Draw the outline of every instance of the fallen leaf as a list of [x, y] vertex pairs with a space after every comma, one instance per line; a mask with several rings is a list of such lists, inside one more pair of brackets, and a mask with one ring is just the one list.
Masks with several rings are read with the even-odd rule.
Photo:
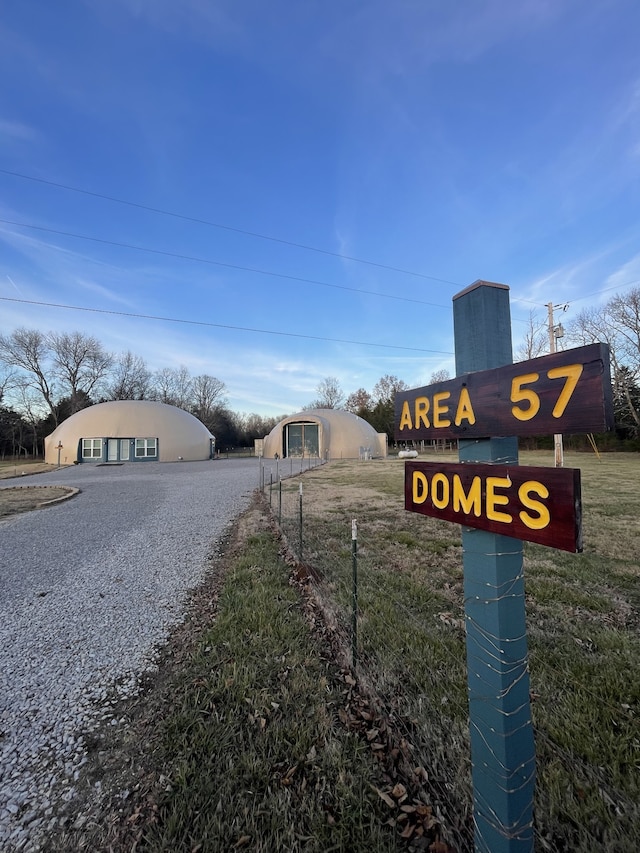
[[396, 804], [390, 796], [373, 785], [369, 785], [378, 795], [389, 808], [395, 808]]

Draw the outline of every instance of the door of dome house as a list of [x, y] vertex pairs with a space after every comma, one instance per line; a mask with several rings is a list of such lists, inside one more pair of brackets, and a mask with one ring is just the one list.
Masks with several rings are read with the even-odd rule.
[[130, 445], [131, 439], [125, 439], [109, 438], [107, 441], [107, 462], [129, 461], [130, 455]]
[[286, 425], [285, 430], [284, 455], [297, 457], [300, 456], [319, 456], [319, 435], [318, 424], [312, 423], [291, 423]]

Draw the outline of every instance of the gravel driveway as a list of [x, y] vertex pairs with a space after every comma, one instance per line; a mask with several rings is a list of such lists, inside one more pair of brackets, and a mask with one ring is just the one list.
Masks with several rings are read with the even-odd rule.
[[[70, 800], [84, 759], [83, 735], [108, 718], [116, 725], [108, 700], [117, 682], [119, 696], [135, 692], [139, 674], [153, 664], [155, 650], [182, 617], [187, 593], [203, 579], [208, 559], [228, 524], [248, 505], [252, 491], [259, 485], [257, 459], [188, 463], [134, 463], [116, 466], [83, 465], [18, 480], [20, 485], [62, 484], [81, 488], [81, 493], [67, 502], [0, 521], [0, 848], [4, 851], [38, 851], [37, 835], [56, 825], [55, 797]], [[18, 484], [13, 478], [2, 485]]]

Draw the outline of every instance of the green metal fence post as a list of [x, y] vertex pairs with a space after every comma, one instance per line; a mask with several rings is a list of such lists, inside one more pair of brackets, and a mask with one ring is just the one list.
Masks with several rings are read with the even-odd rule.
[[301, 481], [299, 487], [299, 560], [302, 561], [303, 551], [303, 486]]

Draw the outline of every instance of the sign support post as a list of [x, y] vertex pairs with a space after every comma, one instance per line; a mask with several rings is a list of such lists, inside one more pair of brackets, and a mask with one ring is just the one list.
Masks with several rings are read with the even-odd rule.
[[[535, 783], [535, 750], [530, 708], [528, 659], [526, 634], [522, 542], [511, 537], [464, 526], [462, 531], [465, 611], [475, 843], [476, 853], [531, 853], [534, 848], [533, 821], [533, 798]], [[480, 281], [453, 297], [456, 375], [495, 368], [512, 363], [509, 297], [508, 286]], [[518, 464], [517, 437], [459, 440], [459, 462]]]

